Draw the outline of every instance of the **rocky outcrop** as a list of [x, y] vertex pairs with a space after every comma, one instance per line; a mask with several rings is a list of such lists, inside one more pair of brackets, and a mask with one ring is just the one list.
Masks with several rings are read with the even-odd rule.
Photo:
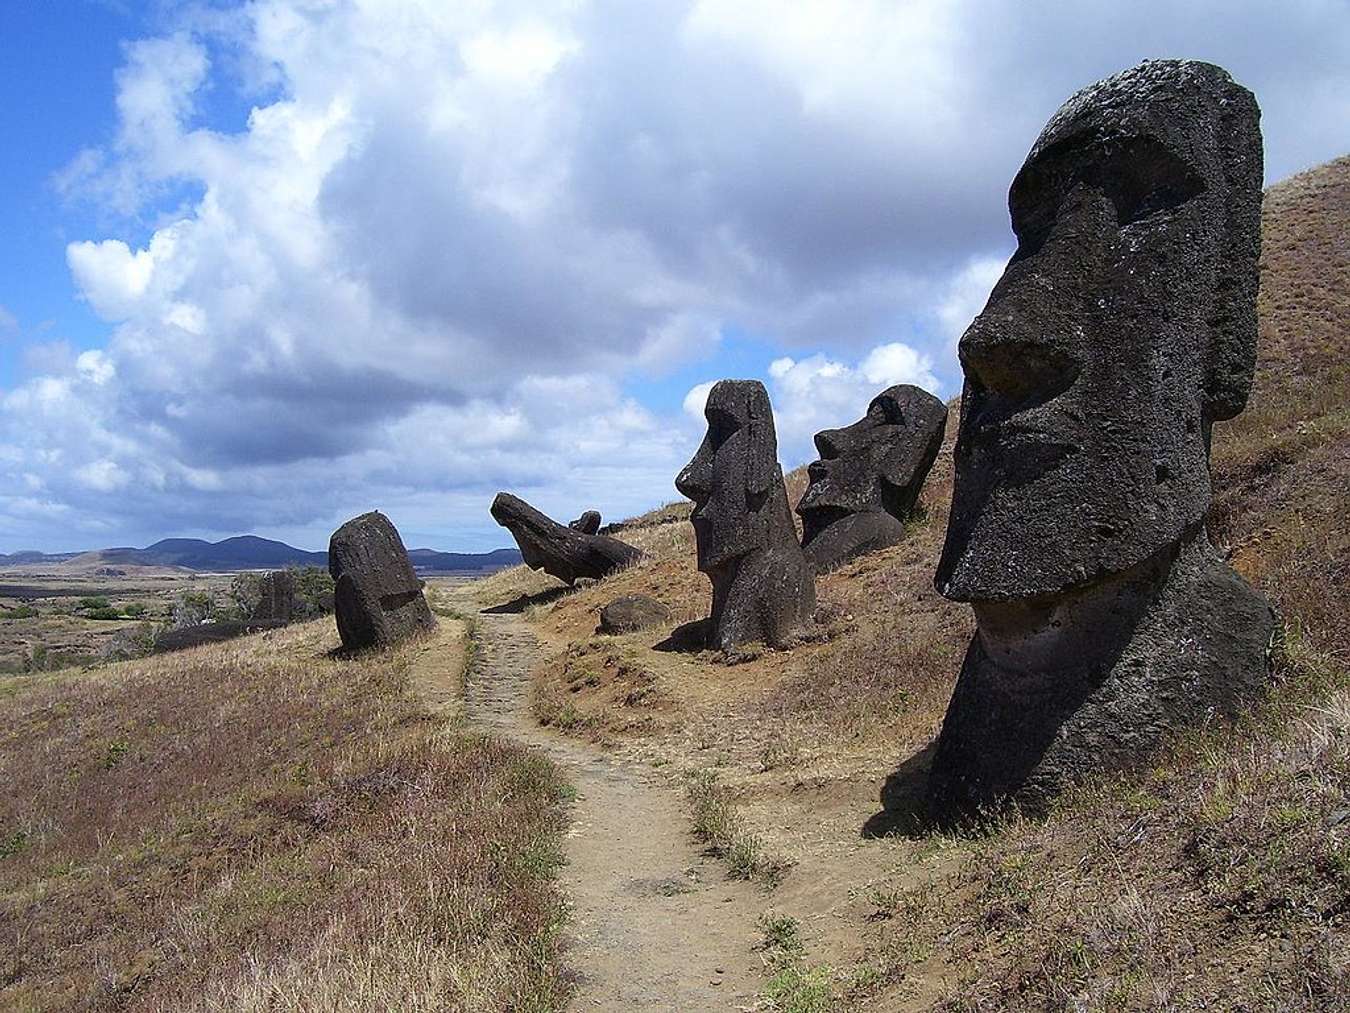
[[334, 607], [338, 630], [344, 647], [351, 649], [390, 645], [435, 627], [435, 622], [423, 594], [422, 583], [416, 576], [398, 531], [385, 515], [371, 511], [347, 522], [331, 536], [328, 556], [329, 570], [335, 582]]
[[965, 660], [934, 755], [929, 792], [939, 808], [986, 805], [1011, 796], [1031, 807], [1088, 774], [1138, 763], [1171, 732], [1217, 713], [1232, 715], [1267, 686], [1266, 647], [1274, 620], [1266, 602], [1227, 566], [1208, 541], [1203, 523], [1210, 500], [1210, 427], [1243, 409], [1254, 370], [1262, 156], [1257, 103], [1218, 66], [1186, 61], [1146, 62], [1077, 93], [1052, 117], [1013, 183], [1008, 202], [1019, 246], [983, 311], [961, 338], [960, 356], [966, 378], [955, 457], [955, 485], [948, 531], [935, 582], [942, 595], [973, 604], [978, 629]]
[[534, 569], [540, 569], [570, 585], [582, 578], [598, 579], [640, 560], [643, 554], [633, 546], [608, 536], [586, 533], [553, 520], [512, 494], [502, 492], [497, 495], [491, 507], [492, 517], [512, 534], [527, 565]]
[[803, 550], [818, 574], [824, 572], [854, 557], [898, 542], [941, 446], [947, 421], [947, 408], [938, 398], [913, 385], [896, 385], [873, 398], [864, 417], [847, 427], [819, 432], [814, 438], [820, 458], [808, 466], [809, 485], [796, 509], [803, 521]]

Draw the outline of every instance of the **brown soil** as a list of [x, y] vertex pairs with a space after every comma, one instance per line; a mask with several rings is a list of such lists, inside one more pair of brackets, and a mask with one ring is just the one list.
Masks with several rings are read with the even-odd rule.
[[595, 748], [541, 729], [530, 714], [530, 675], [542, 656], [536, 636], [518, 615], [481, 612], [462, 595], [456, 601], [464, 610], [477, 612], [477, 652], [465, 680], [467, 717], [543, 752], [566, 772], [577, 792], [561, 879], [572, 908], [567, 960], [577, 977], [572, 1009], [646, 1009], [717, 1010], [752, 1006], [760, 983], [756, 920], [767, 904], [761, 887], [729, 879], [724, 866], [701, 851], [693, 840], [683, 799], [645, 768], [608, 757]]

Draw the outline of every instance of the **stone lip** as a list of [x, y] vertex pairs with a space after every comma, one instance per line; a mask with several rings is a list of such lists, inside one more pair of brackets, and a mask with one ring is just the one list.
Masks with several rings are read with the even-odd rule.
[[602, 518], [600, 512], [593, 510], [587, 510], [574, 520], [568, 523], [567, 527], [588, 535], [597, 535], [601, 526]]
[[511, 493], [501, 492], [495, 498], [490, 509], [493, 518], [511, 533], [521, 551], [524, 562], [533, 569], [540, 569], [570, 585], [582, 578], [598, 579], [640, 560], [643, 554], [636, 548], [612, 537], [586, 533], [555, 521]]
[[947, 405], [933, 395], [914, 385], [895, 385], [874, 397], [863, 418], [846, 427], [819, 432], [814, 439], [821, 457], [808, 466], [810, 483], [795, 511], [803, 518], [803, 550], [819, 574], [859, 555], [897, 542], [903, 534], [903, 522], [912, 514], [923, 485], [940, 451], [948, 417]]
[[690, 516], [698, 547], [698, 569], [708, 574], [713, 586], [709, 645], [729, 653], [755, 641], [777, 647], [789, 647], [810, 625], [815, 609], [814, 569], [807, 561], [798, 541], [777, 456], [776, 436], [770, 402], [762, 382], [750, 380], [721, 380], [710, 390], [705, 409], [709, 429], [696, 454], [676, 478], [676, 488], [695, 504]]
[[335, 581], [334, 608], [338, 630], [344, 647], [350, 649], [391, 645], [416, 634], [434, 628], [435, 621], [422, 593], [422, 581], [416, 576], [398, 531], [384, 514], [374, 510], [347, 521], [331, 537], [329, 547], [329, 570]]
[[611, 635], [635, 632], [661, 625], [669, 621], [670, 613], [668, 608], [651, 597], [643, 595], [629, 595], [616, 598], [600, 609], [597, 632]]

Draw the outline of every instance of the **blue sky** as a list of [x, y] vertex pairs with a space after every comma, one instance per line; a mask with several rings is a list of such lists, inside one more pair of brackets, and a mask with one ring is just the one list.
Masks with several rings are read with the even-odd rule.
[[0, 222], [0, 552], [146, 543], [162, 536], [261, 533], [316, 548], [347, 515], [384, 508], [415, 545], [484, 550], [506, 542], [486, 512], [496, 490], [510, 488], [560, 516], [594, 506], [614, 518], [673, 497], [672, 477], [699, 441], [698, 393], [719, 376], [760, 376], [771, 389], [785, 466], [808, 460], [812, 432], [856, 418], [877, 389], [915, 381], [948, 398], [960, 391], [954, 341], [980, 307], [1010, 250], [1005, 189], [1046, 118], [1076, 89], [1151, 55], [1219, 61], [1262, 102], [1269, 181], [1350, 151], [1350, 9], [1343, 2], [1070, 4], [734, 0], [445, 4], [434, 0], [212, 3], [17, 0], [0, 6], [0, 172]]

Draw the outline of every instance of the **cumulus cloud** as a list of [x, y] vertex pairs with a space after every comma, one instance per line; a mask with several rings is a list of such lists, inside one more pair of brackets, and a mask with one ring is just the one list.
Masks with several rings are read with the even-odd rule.
[[[184, 7], [162, 37], [131, 42], [114, 84], [118, 128], [109, 144], [80, 152], [55, 180], [64, 195], [92, 200], [113, 224], [68, 246], [67, 261], [76, 289], [111, 330], [96, 358], [53, 359], [0, 402], [0, 488], [25, 489], [22, 499], [0, 500], [4, 530], [48, 539], [92, 525], [128, 532], [267, 530], [313, 543], [348, 511], [381, 504], [412, 530], [469, 546], [501, 543], [484, 510], [495, 487], [513, 484], [563, 514], [594, 504], [612, 515], [663, 499], [698, 430], [684, 411], [663, 417], [626, 394], [628, 381], [717, 366], [724, 333], [751, 333], [781, 354], [769, 376], [788, 457], [807, 454], [813, 429], [855, 418], [875, 391], [900, 380], [955, 393], [954, 340], [980, 307], [1008, 252], [1005, 188], [1045, 118], [1075, 88], [1151, 54], [1217, 58], [1261, 96], [1274, 175], [1341, 153], [1319, 125], [1347, 118], [1349, 19], [1316, 3], [1072, 5], [1059, 8], [910, 0], [780, 5], [754, 0], [654, 0], [650, 3], [255, 0], [235, 7]], [[246, 124], [211, 123], [205, 97], [230, 89], [253, 100]], [[70, 508], [35, 515], [35, 502]]]

